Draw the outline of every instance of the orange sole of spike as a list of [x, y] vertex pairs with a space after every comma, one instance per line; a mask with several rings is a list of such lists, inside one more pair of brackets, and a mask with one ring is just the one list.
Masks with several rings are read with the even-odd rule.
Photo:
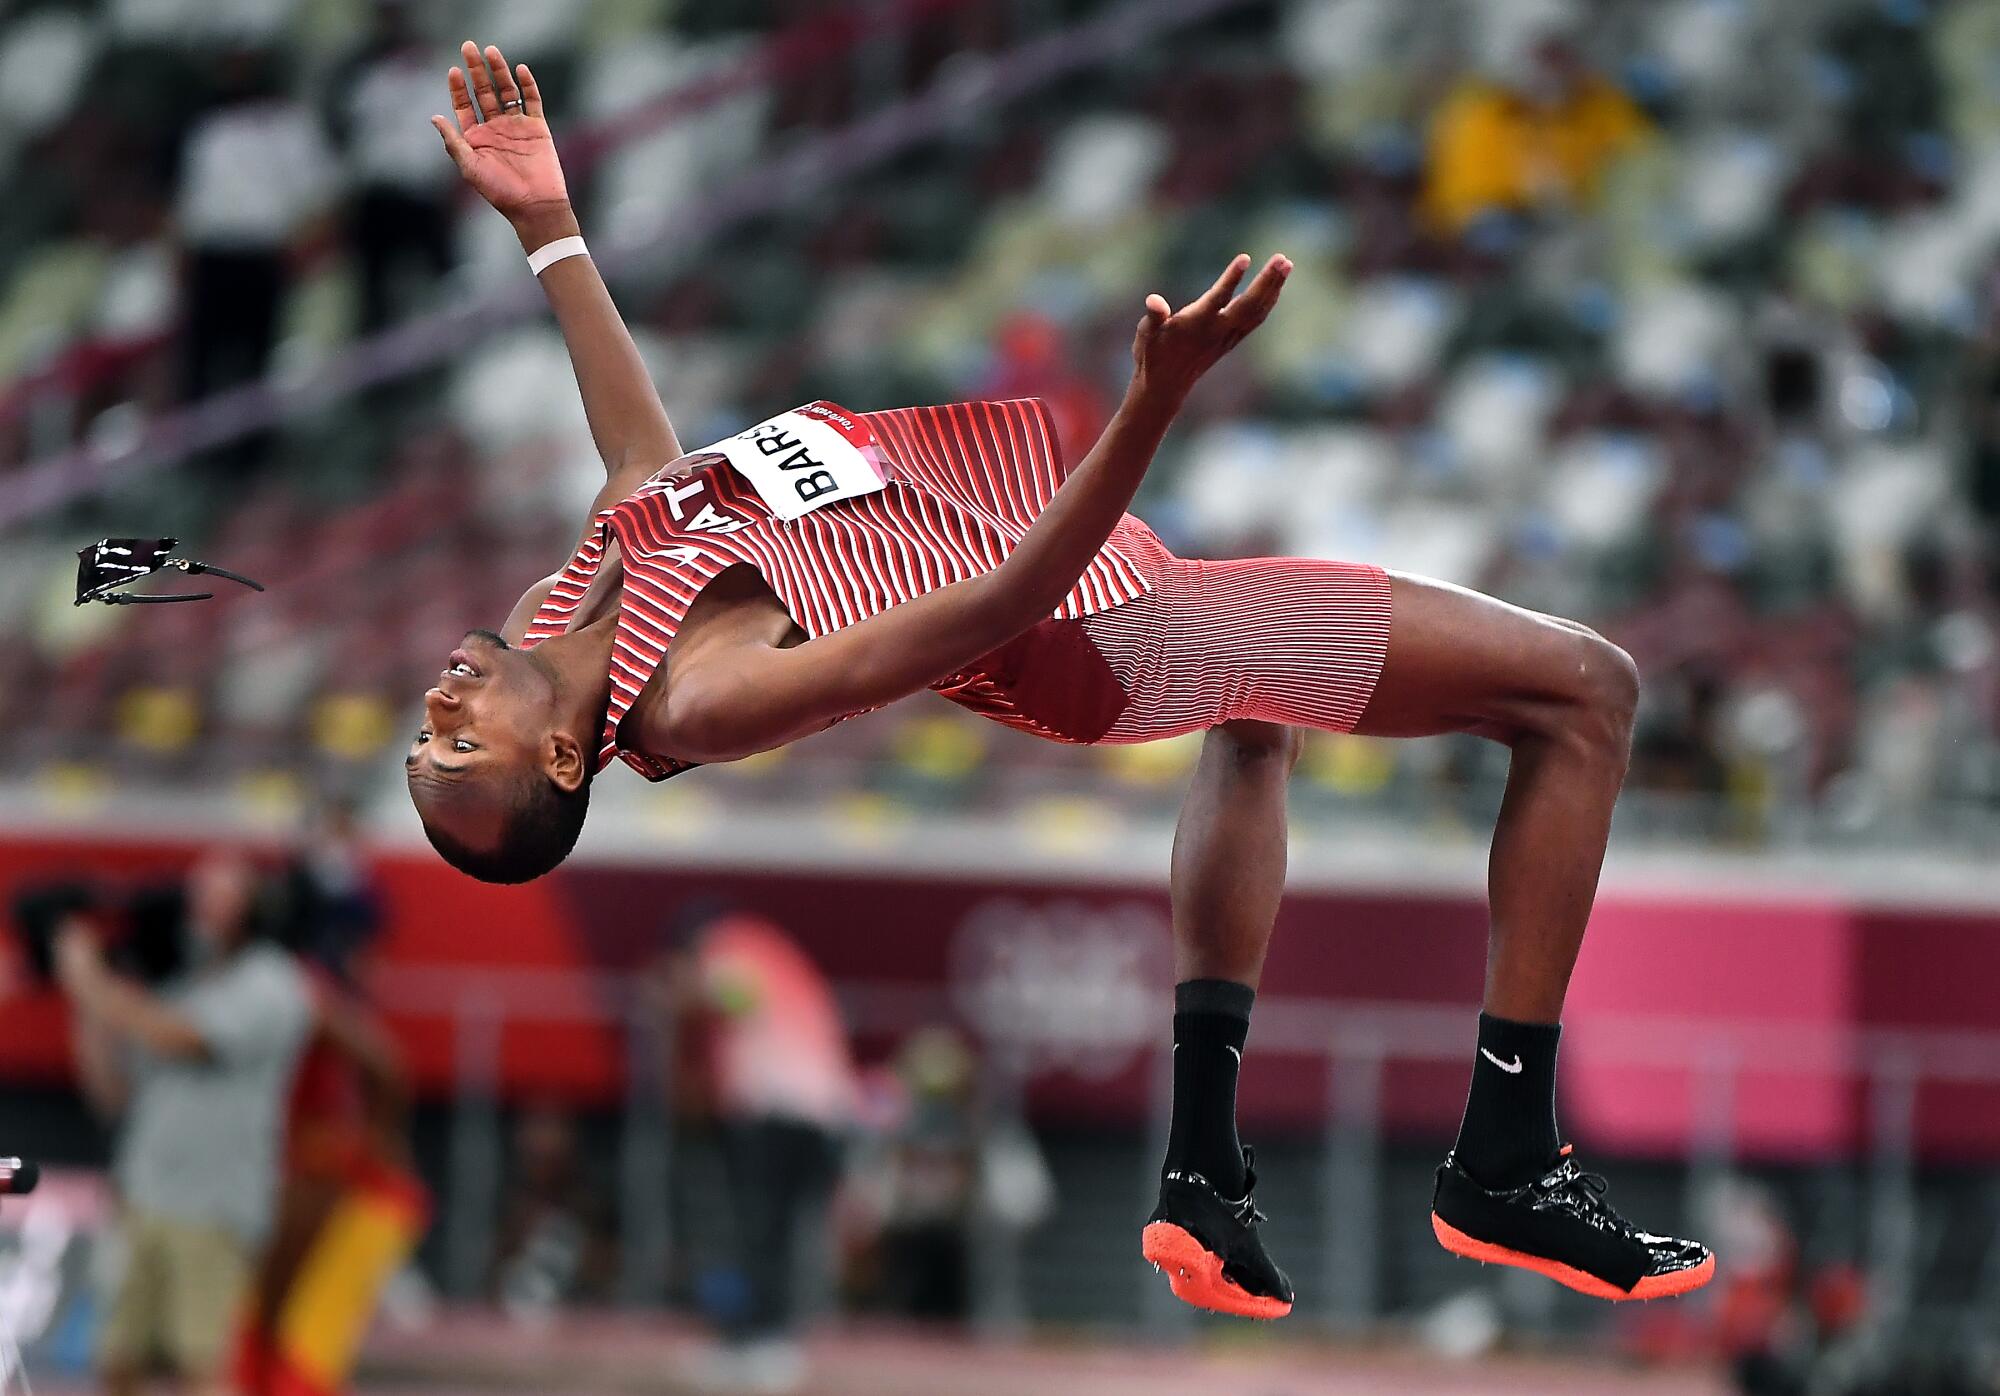
[[1696, 1267], [1663, 1275], [1643, 1277], [1629, 1293], [1576, 1268], [1554, 1261], [1471, 1238], [1433, 1214], [1433, 1229], [1440, 1246], [1455, 1255], [1487, 1263], [1506, 1265], [1539, 1273], [1583, 1294], [1615, 1302], [1673, 1297], [1693, 1291], [1710, 1282], [1716, 1270], [1712, 1254]]
[[1173, 1295], [1190, 1305], [1208, 1311], [1261, 1320], [1273, 1320], [1290, 1314], [1292, 1303], [1271, 1297], [1253, 1295], [1224, 1277], [1222, 1259], [1204, 1248], [1190, 1232], [1170, 1222], [1149, 1223], [1142, 1232], [1143, 1257], [1167, 1274]]

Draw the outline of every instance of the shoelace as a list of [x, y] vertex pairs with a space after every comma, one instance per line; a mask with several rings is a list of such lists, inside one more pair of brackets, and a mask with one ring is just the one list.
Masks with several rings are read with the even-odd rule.
[[1253, 1226], [1265, 1222], [1269, 1218], [1254, 1205], [1254, 1192], [1256, 1180], [1254, 1169], [1254, 1150], [1249, 1146], [1244, 1146], [1243, 1151], [1245, 1171], [1244, 1194], [1240, 1201], [1223, 1200], [1217, 1192], [1218, 1199], [1233, 1209], [1236, 1220], [1242, 1225]]
[[1163, 1174], [1163, 1181], [1174, 1181], [1187, 1183], [1206, 1189], [1225, 1207], [1229, 1209], [1239, 1224], [1250, 1226], [1269, 1220], [1254, 1204], [1255, 1175], [1253, 1166], [1254, 1152], [1246, 1145], [1243, 1149], [1245, 1171], [1243, 1196], [1239, 1199], [1229, 1199], [1223, 1196], [1220, 1189], [1203, 1174], [1187, 1170], [1170, 1170]]
[[1247, 1190], [1245, 1195], [1239, 1202], [1233, 1203], [1224, 1198], [1225, 1205], [1233, 1206], [1236, 1220], [1242, 1225], [1253, 1226], [1267, 1221], [1268, 1217], [1255, 1206], [1252, 1196]]
[[1613, 1209], [1606, 1200], [1608, 1180], [1605, 1176], [1580, 1169], [1566, 1154], [1559, 1166], [1536, 1184], [1537, 1190], [1552, 1197], [1561, 1197], [1625, 1235], [1636, 1235], [1636, 1228]]

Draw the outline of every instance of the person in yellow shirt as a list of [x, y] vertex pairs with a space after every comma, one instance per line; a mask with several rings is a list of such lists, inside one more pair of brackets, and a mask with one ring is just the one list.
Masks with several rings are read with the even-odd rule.
[[1606, 168], [1650, 134], [1651, 126], [1644, 114], [1615, 84], [1588, 69], [1567, 42], [1549, 41], [1537, 47], [1528, 79], [1512, 85], [1479, 78], [1465, 78], [1438, 108], [1430, 127], [1422, 208], [1426, 220], [1439, 231], [1457, 234], [1489, 210], [1516, 211], [1589, 200]]

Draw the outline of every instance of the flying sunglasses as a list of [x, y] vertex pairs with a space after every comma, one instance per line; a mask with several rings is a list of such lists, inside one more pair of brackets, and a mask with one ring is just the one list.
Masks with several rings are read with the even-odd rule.
[[107, 538], [78, 550], [79, 564], [74, 604], [78, 606], [96, 600], [112, 605], [193, 601], [211, 598], [215, 593], [136, 594], [119, 590], [163, 570], [176, 570], [185, 574], [213, 574], [261, 592], [266, 589], [258, 582], [219, 566], [169, 556], [179, 540], [172, 537], [156, 538]]

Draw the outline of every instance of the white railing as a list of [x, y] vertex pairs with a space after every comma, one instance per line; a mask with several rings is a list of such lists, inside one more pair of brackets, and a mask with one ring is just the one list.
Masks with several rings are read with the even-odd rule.
[[[1860, 1169], [1864, 1182], [1869, 1273], [1880, 1323], [1905, 1322], [1919, 1267], [1915, 1101], [1924, 1085], [1943, 1082], [2000, 1087], [2000, 1032], [1852, 1029], [1759, 1021], [1593, 1016], [1581, 1045], [1594, 1065], [1680, 1071], [1689, 1083], [1693, 1132], [1687, 1160], [1685, 1211], [1739, 1163], [1738, 1088], [1745, 1073], [1847, 1081], [1866, 1094], [1866, 1143], [1853, 1158], [1823, 1160]], [[625, 1296], [629, 1302], [659, 1302], [662, 1257], [672, 1242], [668, 1194], [676, 1149], [661, 1047], [668, 1029], [623, 979], [602, 974], [440, 968], [399, 968], [379, 984], [382, 1006], [396, 1016], [449, 1020], [455, 1042], [449, 1175], [444, 1181], [444, 1281], [455, 1293], [474, 1294], [487, 1269], [505, 1153], [501, 1131], [499, 1054], [510, 1023], [586, 1023], [620, 1033], [627, 1064], [619, 1169]], [[1384, 1319], [1380, 1217], [1384, 1211], [1385, 1073], [1395, 1063], [1463, 1064], [1471, 1009], [1267, 995], [1259, 1002], [1256, 1039], [1259, 1058], [1312, 1058], [1326, 1065], [1319, 1161], [1326, 1243], [1318, 1258], [1319, 1317], [1340, 1328], [1363, 1328]], [[952, 1022], [979, 1040], [944, 989], [849, 981], [840, 988], [850, 1027], [861, 1036], [890, 1039], [938, 1022]], [[1149, 1042], [1131, 1044], [1129, 1061], [1153, 1060], [1145, 1126], [1134, 1133], [1135, 1209], [1149, 1206], [1171, 1108], [1168, 1057]], [[1010, 1329], [1024, 1310], [1018, 1254], [988, 1256], [976, 1310], [993, 1326]], [[1016, 1112], [1029, 1076], [1006, 1065], [1028, 1057], [1016, 1044], [985, 1042], [987, 1108]], [[1159, 1331], [1183, 1327], [1188, 1316], [1149, 1275], [1139, 1272], [1139, 1312]], [[1018, 1239], [997, 1231], [990, 1244], [1015, 1247]]]

